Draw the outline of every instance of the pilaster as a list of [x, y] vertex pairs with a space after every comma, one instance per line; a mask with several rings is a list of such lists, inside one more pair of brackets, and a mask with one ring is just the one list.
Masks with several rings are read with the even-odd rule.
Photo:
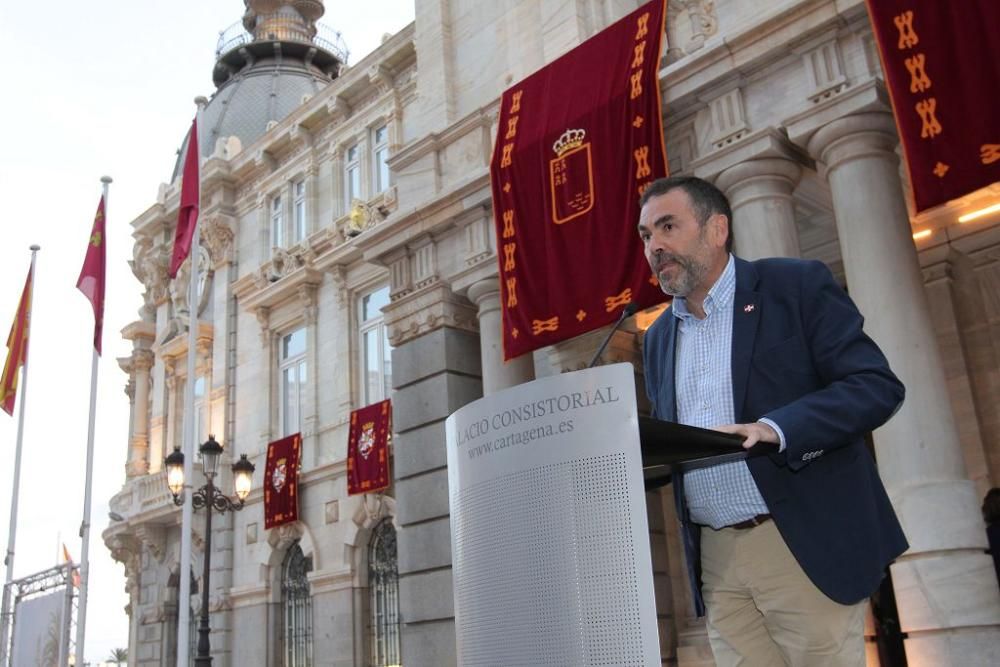
[[445, 283], [436, 283], [395, 299], [383, 311], [393, 349], [394, 482], [397, 506], [401, 633], [404, 656], [409, 665], [456, 665], [451, 557], [447, 462], [444, 421], [454, 410], [483, 395], [475, 307], [451, 291]]

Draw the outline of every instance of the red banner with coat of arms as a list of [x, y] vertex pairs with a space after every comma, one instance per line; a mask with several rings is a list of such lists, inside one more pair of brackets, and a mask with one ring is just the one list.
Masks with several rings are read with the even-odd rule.
[[905, 153], [916, 209], [920, 211], [942, 204], [1000, 180], [1000, 124], [997, 120], [1000, 90], [1000, 3], [996, 0], [966, 0], [949, 2], [940, 0], [868, 0], [868, 9], [879, 46], [884, 73], [890, 91], [896, 122]]
[[630, 301], [644, 308], [666, 300], [643, 256], [636, 230], [639, 211], [638, 199], [648, 183], [667, 174], [663, 142], [658, 73], [664, 29], [664, 0], [654, 0], [628, 15], [503, 93], [491, 169], [491, 179], [502, 299], [504, 355], [506, 360], [614, 322]]
[[391, 429], [391, 403], [388, 399], [351, 412], [348, 448], [348, 494], [352, 495], [383, 490], [389, 486], [388, 452], [388, 442]]
[[295, 434], [268, 444], [264, 484], [265, 528], [268, 529], [298, 520], [298, 474], [301, 450], [301, 434]]

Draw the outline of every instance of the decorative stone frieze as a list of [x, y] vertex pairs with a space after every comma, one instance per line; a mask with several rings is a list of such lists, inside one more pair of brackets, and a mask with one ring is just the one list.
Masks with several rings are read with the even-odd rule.
[[750, 130], [741, 89], [736, 88], [713, 99], [709, 102], [709, 108], [712, 125], [712, 133], [710, 139], [714, 149], [718, 150], [739, 140], [746, 136]]
[[394, 346], [399, 346], [408, 341], [442, 327], [450, 327], [472, 332], [478, 332], [477, 309], [466, 300], [453, 293], [447, 285], [438, 282], [428, 287], [399, 298], [383, 310], [390, 343]]
[[844, 70], [843, 61], [838, 40], [833, 36], [821, 44], [802, 53], [803, 65], [811, 85], [810, 91], [807, 95], [807, 99], [814, 104], [827, 100], [839, 94], [849, 85]]
[[432, 237], [423, 237], [410, 244], [412, 255], [414, 289], [418, 290], [433, 284], [439, 280], [437, 260], [437, 245]]

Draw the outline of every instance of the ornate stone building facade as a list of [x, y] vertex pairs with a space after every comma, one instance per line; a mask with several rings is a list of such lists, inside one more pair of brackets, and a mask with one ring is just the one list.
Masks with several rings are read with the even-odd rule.
[[[416, 21], [350, 68], [314, 28], [323, 3], [247, 0], [246, 32], [222, 43], [214, 77], [219, 88], [204, 113], [201, 267], [195, 421], [200, 440], [213, 431], [232, 457], [246, 452], [260, 471], [245, 511], [218, 519], [213, 539], [211, 590], [194, 592], [211, 596], [213, 653], [218, 665], [453, 665], [455, 657], [444, 419], [469, 400], [536, 377], [579, 368], [591, 357], [602, 331], [505, 363], [501, 362], [499, 294], [488, 171], [500, 92], [639, 5], [639, 0], [514, 1], [416, 0]], [[736, 253], [748, 258], [782, 255], [822, 259], [844, 281], [908, 391], [904, 407], [873, 439], [881, 473], [912, 545], [890, 571], [910, 665], [1000, 663], [1000, 602], [979, 511], [981, 497], [1000, 477], [1000, 214], [958, 223], [959, 216], [1000, 202], [1000, 184], [920, 216], [911, 216], [893, 120], [863, 0], [785, 0], [763, 4], [728, 0], [671, 0], [660, 79], [670, 171], [712, 178], [733, 201]], [[163, 458], [181, 437], [188, 314], [184, 276], [168, 282], [166, 269], [179, 200], [177, 176], [135, 222], [134, 272], [145, 287], [145, 307], [124, 333], [134, 353], [121, 361], [132, 402], [127, 480], [110, 505], [123, 519], [104, 532], [105, 543], [125, 566], [131, 603], [130, 665], [174, 664], [180, 517], [165, 484]], [[652, 493], [648, 502], [664, 663], [712, 665], [703, 623], [693, 616], [670, 493]], [[349, 411], [391, 394], [394, 408], [393, 485], [386, 494], [347, 497], [345, 460]], [[265, 532], [260, 484], [267, 442], [300, 429], [303, 435], [300, 522]], [[642, 324], [616, 334], [606, 361], [632, 361], [641, 375]], [[196, 520], [192, 566], [199, 573], [204, 543]], [[398, 604], [398, 626], [375, 612]]]

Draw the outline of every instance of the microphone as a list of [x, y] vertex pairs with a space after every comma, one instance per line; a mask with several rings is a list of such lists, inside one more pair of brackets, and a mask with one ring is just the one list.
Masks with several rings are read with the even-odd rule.
[[604, 339], [601, 345], [586, 368], [592, 368], [596, 363], [610, 341], [611, 338], [625, 319], [636, 313], [639, 309], [638, 304], [631, 300], [623, 309], [622, 313], [613, 327]]

